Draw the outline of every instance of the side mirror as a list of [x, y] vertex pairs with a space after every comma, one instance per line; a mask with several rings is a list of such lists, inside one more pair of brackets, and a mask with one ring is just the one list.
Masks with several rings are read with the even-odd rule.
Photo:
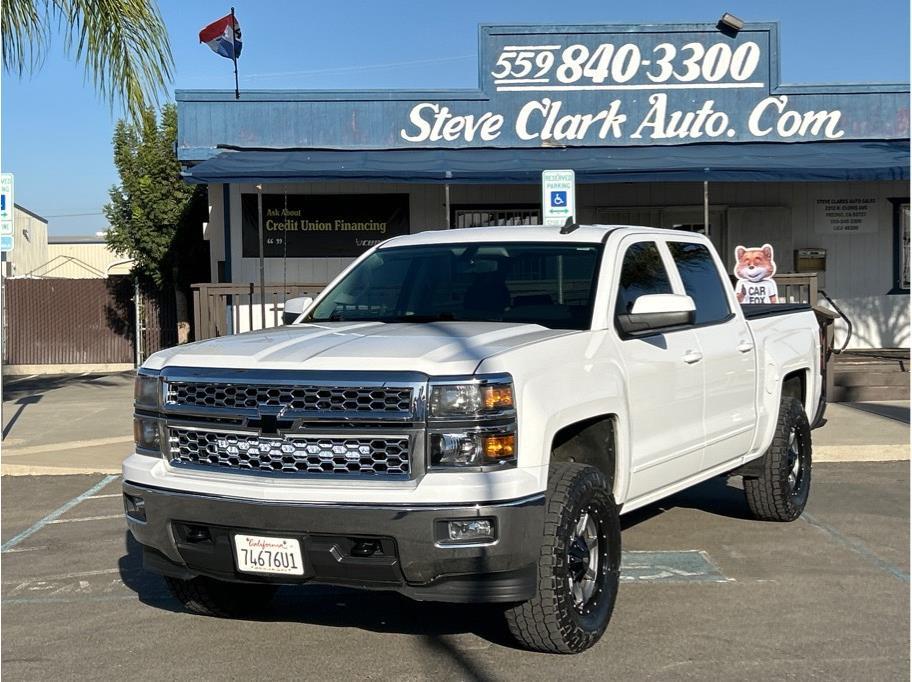
[[314, 299], [311, 297], [299, 297], [286, 300], [283, 312], [283, 324], [287, 325], [297, 322], [311, 305]]
[[652, 294], [638, 297], [635, 301], [631, 313], [618, 313], [616, 317], [619, 329], [623, 334], [631, 336], [641, 336], [662, 331], [666, 329], [693, 324], [695, 317], [695, 305], [693, 299], [688, 295], [665, 294]]

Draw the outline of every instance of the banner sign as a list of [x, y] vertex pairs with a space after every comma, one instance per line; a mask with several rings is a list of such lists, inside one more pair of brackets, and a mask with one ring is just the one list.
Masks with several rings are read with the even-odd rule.
[[815, 232], [826, 234], [852, 234], [877, 232], [878, 224], [876, 213], [876, 199], [872, 197], [839, 197], [837, 198], [818, 198], [815, 202]]
[[[713, 142], [791, 142], [906, 138], [909, 126], [908, 85], [779, 85], [778, 25], [756, 22], [729, 36], [710, 24], [543, 26], [481, 26], [478, 86], [476, 90], [356, 92], [289, 91], [286, 96], [249, 92], [239, 130], [256, 130], [256, 146], [346, 149], [668, 145]], [[233, 98], [179, 91], [181, 117], [179, 153], [191, 159], [195, 151], [225, 143], [222, 117], [212, 111], [226, 106], [224, 117], [234, 121]], [[237, 144], [253, 145], [239, 134]]]
[[[359, 256], [367, 249], [388, 238], [409, 233], [409, 194], [375, 194], [341, 195], [262, 194], [263, 214], [264, 258], [347, 257]], [[252, 258], [259, 257], [259, 231], [257, 194], [242, 194], [242, 256]]]

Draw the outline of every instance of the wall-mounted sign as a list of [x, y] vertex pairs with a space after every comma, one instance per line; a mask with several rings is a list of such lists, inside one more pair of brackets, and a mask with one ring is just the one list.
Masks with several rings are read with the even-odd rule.
[[[510, 25], [481, 26], [479, 37], [479, 84], [473, 89], [419, 92], [408, 91], [332, 93], [295, 91], [277, 100], [273, 92], [259, 100], [252, 92], [240, 119], [233, 97], [178, 92], [182, 121], [178, 150], [183, 158], [194, 158], [194, 150], [214, 148], [220, 143], [247, 144], [253, 126], [258, 146], [348, 149], [581, 146], [644, 146], [718, 142], [788, 142], [908, 138], [909, 119], [908, 86], [779, 86], [778, 25], [770, 23], [750, 23], [731, 37], [709, 24], [544, 26]], [[226, 119], [237, 129], [226, 139]], [[261, 125], [267, 119], [276, 125]]]
[[[270, 258], [295, 257], [350, 257], [359, 255], [369, 248], [388, 238], [409, 233], [409, 196], [405, 194], [314, 195], [288, 194], [263, 194], [263, 218], [264, 256]], [[258, 235], [258, 203], [256, 194], [242, 194], [242, 256], [254, 258], [259, 256]]]
[[828, 234], [848, 234], [876, 232], [878, 228], [876, 209], [877, 199], [870, 197], [842, 197], [840, 198], [818, 198], [815, 202], [815, 215], [814, 220], [816, 232]]
[[0, 252], [8, 252], [13, 250], [14, 241], [13, 235], [9, 234], [0, 235]]
[[[13, 231], [14, 209], [14, 176], [10, 173], [2, 173], [0, 176], [0, 235], [12, 235]], [[8, 249], [3, 250], [11, 250], [12, 246]]]
[[735, 266], [733, 272], [737, 280], [735, 290], [738, 301], [743, 304], [778, 303], [777, 285], [773, 279], [776, 271], [776, 266], [773, 247], [769, 244], [765, 244], [760, 247], [745, 247], [740, 245], [735, 248]]
[[546, 226], [564, 225], [569, 218], [575, 218], [575, 172], [571, 170], [544, 170], [542, 174], [542, 224]]

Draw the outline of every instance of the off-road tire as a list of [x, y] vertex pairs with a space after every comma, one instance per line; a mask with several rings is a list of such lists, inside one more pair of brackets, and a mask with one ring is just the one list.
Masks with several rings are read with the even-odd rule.
[[[595, 467], [574, 463], [551, 463], [538, 570], [538, 592], [532, 599], [506, 610], [507, 625], [512, 635], [523, 647], [541, 652], [571, 654], [580, 652], [594, 645], [604, 633], [613, 611], [618, 589], [621, 543], [618, 512], [608, 480]], [[580, 612], [575, 605], [570, 583], [569, 550], [580, 515], [586, 510], [599, 520], [599, 552], [605, 551], [598, 567], [597, 590], [588, 603], [592, 605], [590, 612]]]
[[[759, 477], [745, 477], [743, 481], [747, 503], [753, 515], [760, 520], [787, 522], [797, 519], [805, 508], [810, 491], [812, 459], [811, 430], [801, 402], [795, 398], [782, 396], [777, 424], [772, 444], [762, 458], [761, 464], [762, 472]], [[799, 477], [795, 486], [790, 485], [789, 476], [793, 466], [790, 462], [790, 444], [793, 431], [799, 452]]]
[[187, 610], [197, 614], [225, 618], [233, 618], [249, 615], [263, 609], [273, 597], [277, 587], [270, 584], [233, 583], [200, 576], [190, 580], [186, 580], [169, 577], [164, 578], [172, 595], [182, 603]]

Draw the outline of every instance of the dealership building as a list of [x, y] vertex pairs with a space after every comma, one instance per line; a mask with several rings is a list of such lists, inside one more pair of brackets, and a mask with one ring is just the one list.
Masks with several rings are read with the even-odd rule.
[[[708, 24], [525, 26], [480, 26], [478, 89], [417, 91], [387, 90], [343, 91], [277, 90], [188, 90], [178, 91], [178, 154], [188, 181], [208, 185], [211, 215], [204, 229], [210, 248], [212, 283], [200, 289], [199, 306], [217, 334], [271, 324], [257, 309], [264, 297], [270, 312], [287, 291], [317, 291], [374, 243], [402, 233], [490, 225], [539, 224], [542, 219], [542, 171], [574, 170], [577, 222], [647, 225], [707, 233], [730, 268], [736, 246], [774, 246], [779, 280], [795, 285], [790, 296], [827, 305], [822, 289], [852, 321], [854, 348], [909, 348], [909, 84], [780, 84], [778, 25], [756, 23], [736, 29]], [[228, 321], [212, 308], [226, 305], [235, 312]]]

